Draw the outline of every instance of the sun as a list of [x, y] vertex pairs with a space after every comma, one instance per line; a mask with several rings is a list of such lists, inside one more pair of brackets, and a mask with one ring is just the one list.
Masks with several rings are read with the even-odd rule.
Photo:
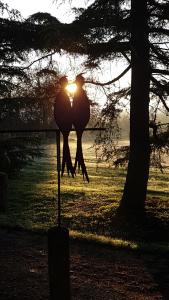
[[71, 94], [74, 94], [75, 93], [77, 89], [77, 85], [74, 83], [70, 83], [66, 86], [66, 90]]

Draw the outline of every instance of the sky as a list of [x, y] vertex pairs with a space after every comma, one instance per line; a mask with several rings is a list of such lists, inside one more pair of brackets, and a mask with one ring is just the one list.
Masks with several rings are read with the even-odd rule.
[[[64, 0], [66, 1], [58, 0], [60, 1], [54, 0], [25, 0], [27, 1], [21, 0], [4, 0], [10, 7], [19, 10], [21, 14], [24, 18], [26, 18], [33, 14], [37, 12], [47, 12], [59, 19], [61, 21], [67, 23], [71, 22], [74, 18], [74, 14], [71, 12], [70, 5], [70, 0]], [[77, 7], [85, 7], [86, 3], [88, 2], [92, 2], [92, 0], [89, 1], [85, 0], [72, 0], [71, 3], [72, 7], [76, 6]], [[63, 2], [62, 4], [60, 3]]]

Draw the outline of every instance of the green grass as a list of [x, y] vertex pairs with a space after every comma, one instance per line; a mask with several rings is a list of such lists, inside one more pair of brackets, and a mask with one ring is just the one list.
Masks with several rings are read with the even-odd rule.
[[[95, 236], [103, 236], [106, 238], [113, 238], [117, 241], [121, 240], [125, 241], [148, 240], [152, 237], [152, 241], [160, 239], [162, 228], [167, 232], [169, 225], [169, 200], [168, 178], [169, 172], [162, 173], [152, 170], [150, 174], [146, 207], [149, 218], [140, 225], [131, 223], [127, 220], [117, 218], [116, 212], [122, 193], [125, 180], [125, 170], [121, 168], [119, 169], [111, 169], [104, 163], [97, 165], [92, 143], [84, 142], [84, 155], [86, 159], [90, 183], [83, 180], [80, 173], [73, 179], [65, 174], [61, 180], [62, 223], [65, 226], [74, 231], [78, 231], [85, 234], [92, 234]], [[57, 181], [55, 144], [51, 144], [45, 146], [45, 156], [37, 160], [27, 167], [16, 177], [9, 181], [9, 191], [8, 195], [9, 201], [9, 207], [7, 213], [0, 215], [0, 225], [20, 226], [28, 229], [39, 230], [46, 230], [50, 227], [56, 224], [57, 214]], [[74, 156], [75, 153], [75, 142], [73, 138], [71, 141], [71, 151]]]

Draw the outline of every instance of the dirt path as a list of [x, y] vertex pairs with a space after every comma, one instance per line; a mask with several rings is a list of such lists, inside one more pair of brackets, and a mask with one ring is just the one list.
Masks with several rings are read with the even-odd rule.
[[[124, 250], [115, 250], [91, 245], [77, 242], [71, 243], [71, 276], [72, 300], [111, 300], [115, 299], [119, 300], [123, 299], [154, 300], [169, 299], [169, 255], [161, 256], [163, 255], [141, 254]], [[47, 240], [45, 236], [21, 231], [7, 230], [0, 230], [0, 300], [49, 300], [48, 283], [47, 260]]]

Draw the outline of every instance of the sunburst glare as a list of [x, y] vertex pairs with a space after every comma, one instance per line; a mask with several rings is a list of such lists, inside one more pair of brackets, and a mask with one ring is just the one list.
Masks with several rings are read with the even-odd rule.
[[77, 89], [77, 85], [74, 83], [70, 83], [66, 86], [66, 90], [71, 94], [74, 94], [75, 93]]

